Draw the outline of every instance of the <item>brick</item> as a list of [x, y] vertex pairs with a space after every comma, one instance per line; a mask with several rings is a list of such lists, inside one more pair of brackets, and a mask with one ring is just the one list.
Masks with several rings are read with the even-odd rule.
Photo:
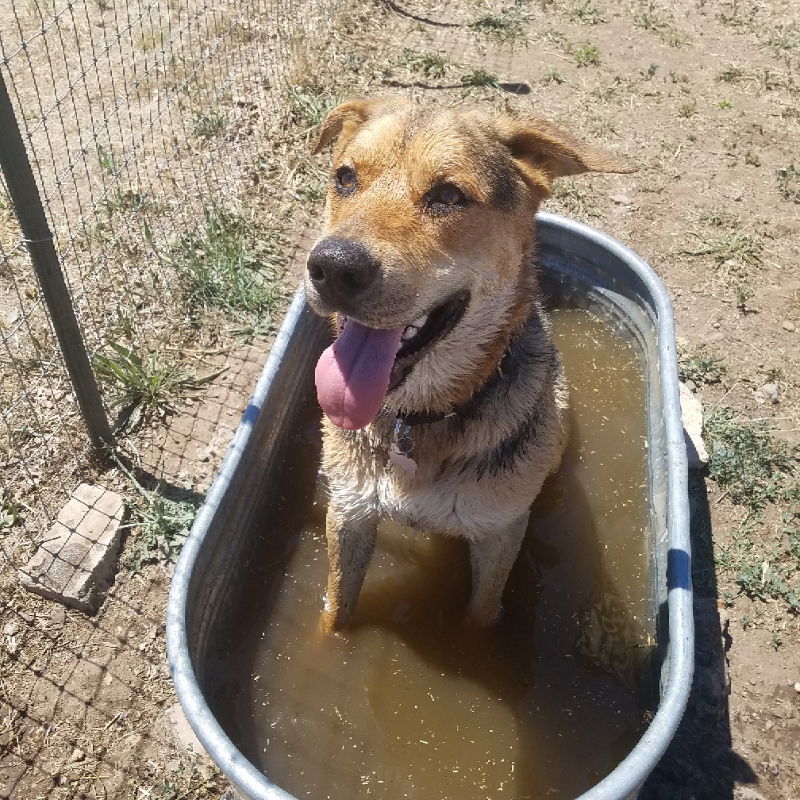
[[120, 548], [125, 509], [123, 498], [118, 494], [101, 486], [83, 483], [77, 487], [51, 527], [44, 541], [30, 560], [19, 572], [22, 585], [28, 590], [91, 614], [96, 612], [114, 579], [117, 556]]

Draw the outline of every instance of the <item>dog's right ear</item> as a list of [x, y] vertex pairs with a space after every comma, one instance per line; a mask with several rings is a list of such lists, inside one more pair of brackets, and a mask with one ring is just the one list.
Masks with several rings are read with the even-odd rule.
[[329, 112], [322, 125], [317, 143], [312, 150], [312, 154], [317, 154], [328, 144], [335, 139], [342, 139], [343, 143], [353, 136], [359, 127], [369, 119], [381, 113], [393, 110], [408, 103], [400, 98], [381, 97], [372, 99], [358, 98], [341, 103]]

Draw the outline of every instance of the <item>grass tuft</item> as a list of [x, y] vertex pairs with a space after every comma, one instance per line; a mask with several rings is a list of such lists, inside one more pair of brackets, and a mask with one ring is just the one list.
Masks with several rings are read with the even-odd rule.
[[790, 447], [786, 442], [774, 439], [763, 422], [745, 422], [738, 420], [735, 410], [722, 406], [713, 412], [704, 422], [704, 436], [709, 446], [709, 477], [718, 483], [733, 502], [745, 506], [753, 513], [761, 511], [767, 503], [783, 499], [787, 476], [793, 472], [795, 460]]
[[572, 52], [574, 58], [578, 67], [595, 66], [600, 65], [600, 54], [597, 46], [587, 42], [576, 47]]
[[595, 5], [591, 0], [584, 0], [586, 1], [571, 10], [568, 15], [570, 19], [586, 24], [593, 25], [604, 23], [608, 20], [603, 16], [602, 10]]
[[405, 52], [406, 60], [406, 64], [412, 72], [421, 74], [428, 78], [440, 78], [444, 76], [446, 71], [447, 63], [446, 59], [440, 54], [432, 52], [417, 53], [407, 48]]
[[185, 393], [199, 389], [205, 383], [212, 379], [215, 375], [198, 378], [190, 376], [173, 364], [166, 362], [157, 350], [143, 357], [129, 348], [116, 343], [110, 343], [110, 352], [95, 355], [93, 362], [97, 376], [109, 385], [116, 396], [113, 405], [121, 409], [116, 425], [117, 430], [137, 427], [141, 421], [173, 410], [173, 402]]
[[731, 545], [722, 549], [716, 559], [717, 565], [732, 574], [740, 593], [754, 600], [783, 603], [791, 614], [800, 614], [800, 508], [796, 507], [783, 513], [781, 524], [772, 536], [765, 536], [763, 531], [757, 528], [757, 520], [749, 515], [733, 534]]
[[206, 140], [210, 139], [219, 134], [224, 130], [226, 123], [225, 116], [221, 113], [214, 111], [204, 114], [199, 114], [194, 117], [192, 125], [192, 134], [196, 137]]
[[152, 491], [144, 488], [128, 468], [115, 456], [116, 465], [127, 477], [137, 494], [129, 503], [133, 520], [126, 526], [133, 531], [134, 540], [132, 547], [125, 560], [128, 567], [133, 573], [139, 573], [146, 564], [165, 563], [175, 563], [187, 538], [204, 496], [188, 490], [183, 490], [181, 499], [172, 499], [166, 496], [166, 485], [161, 480]]
[[718, 265], [727, 265], [746, 270], [759, 265], [761, 261], [762, 242], [759, 238], [743, 232], [735, 231], [729, 231], [718, 235], [701, 237], [701, 246], [693, 250], [683, 250], [682, 254], [694, 256], [711, 255]]
[[482, 69], [477, 69], [462, 75], [461, 81], [465, 86], [495, 88], [499, 87], [499, 81], [498, 77]]
[[250, 323], [257, 321], [266, 332], [271, 329], [273, 315], [285, 299], [285, 293], [279, 279], [285, 260], [276, 234], [265, 232], [254, 223], [233, 212], [220, 208], [212, 207], [205, 210], [203, 226], [197, 231], [183, 236], [166, 252], [160, 251], [153, 243], [152, 236], [146, 227], [146, 236], [162, 261], [174, 267], [182, 280], [184, 297], [190, 313], [213, 309], [221, 310], [241, 322]]
[[502, 42], [508, 41], [525, 40], [525, 35], [521, 22], [516, 18], [510, 15], [487, 13], [475, 19], [468, 27], [474, 32]]
[[720, 383], [726, 371], [725, 366], [719, 358], [712, 355], [707, 355], [701, 347], [695, 351], [691, 351], [686, 348], [679, 347], [678, 354], [678, 365], [679, 377], [681, 381], [693, 381], [696, 385]]
[[286, 96], [292, 123], [307, 131], [315, 129], [321, 125], [329, 111], [339, 102], [339, 98], [315, 87], [305, 86], [295, 86], [287, 89]]
[[800, 203], [800, 171], [792, 165], [777, 170], [777, 178], [778, 190], [783, 197], [796, 203]]

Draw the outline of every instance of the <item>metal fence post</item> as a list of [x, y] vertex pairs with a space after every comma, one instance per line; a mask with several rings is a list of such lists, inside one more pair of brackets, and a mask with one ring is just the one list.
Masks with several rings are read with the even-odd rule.
[[0, 164], [15, 213], [42, 290], [90, 439], [96, 450], [103, 451], [113, 446], [114, 439], [76, 317], [42, 204], [37, 185], [3, 77], [0, 71]]

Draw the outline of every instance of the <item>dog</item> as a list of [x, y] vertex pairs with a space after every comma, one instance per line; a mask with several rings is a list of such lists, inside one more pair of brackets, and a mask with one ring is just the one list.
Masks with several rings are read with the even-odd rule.
[[333, 108], [324, 120], [314, 153], [335, 142], [322, 234], [309, 253], [305, 281], [307, 300], [315, 312], [331, 318], [337, 337], [316, 364], [315, 381], [323, 418], [323, 468], [331, 492], [326, 523], [329, 571], [322, 622], [327, 630], [338, 631], [350, 623], [375, 544], [378, 519], [387, 517], [409, 527], [466, 538], [469, 546], [473, 586], [464, 622], [480, 627], [490, 626], [501, 614], [502, 593], [525, 534], [531, 506], [546, 477], [557, 469], [568, 437], [566, 418], [568, 391], [537, 284], [534, 214], [556, 178], [590, 171], [626, 173], [634, 171], [623, 160], [582, 143], [542, 118], [417, 105], [401, 98], [352, 99]]

